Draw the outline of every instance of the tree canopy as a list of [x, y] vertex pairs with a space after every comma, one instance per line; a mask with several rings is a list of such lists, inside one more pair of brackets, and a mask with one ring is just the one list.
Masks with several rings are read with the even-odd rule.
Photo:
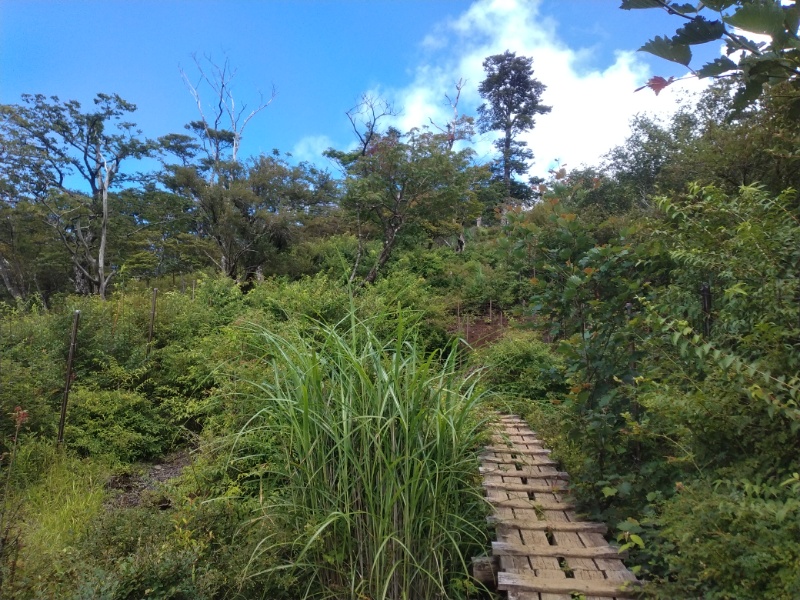
[[549, 113], [552, 108], [541, 104], [541, 96], [547, 87], [533, 76], [532, 58], [518, 56], [512, 51], [488, 57], [483, 64], [486, 76], [477, 89], [486, 102], [478, 108], [478, 128], [481, 133], [499, 131], [503, 135], [493, 143], [500, 153], [499, 171], [507, 202], [530, 200], [530, 193], [527, 187], [518, 185], [512, 177], [526, 173], [533, 154], [526, 142], [519, 139], [519, 134], [531, 130], [535, 125], [536, 115]]

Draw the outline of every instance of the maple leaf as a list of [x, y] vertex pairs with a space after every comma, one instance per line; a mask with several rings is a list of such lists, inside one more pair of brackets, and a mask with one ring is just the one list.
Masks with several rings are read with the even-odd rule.
[[636, 93], [646, 87], [652, 89], [657, 96], [662, 90], [675, 81], [675, 78], [671, 76], [668, 80], [660, 76], [653, 76], [645, 85], [640, 87], [635, 90]]

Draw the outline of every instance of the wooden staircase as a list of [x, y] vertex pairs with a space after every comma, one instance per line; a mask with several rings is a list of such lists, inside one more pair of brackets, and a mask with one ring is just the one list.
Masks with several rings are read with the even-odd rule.
[[581, 520], [575, 513], [572, 505], [565, 497], [567, 474], [559, 471], [555, 462], [548, 457], [550, 452], [520, 418], [512, 415], [500, 417], [500, 426], [491, 443], [481, 456], [481, 472], [488, 499], [494, 507], [494, 513], [490, 518], [496, 525], [497, 541], [492, 544], [493, 555], [498, 559], [497, 589], [508, 592], [508, 600], [572, 600], [577, 597], [588, 600], [615, 598], [636, 598], [641, 585], [621, 561], [623, 555], [604, 539], [605, 525]]

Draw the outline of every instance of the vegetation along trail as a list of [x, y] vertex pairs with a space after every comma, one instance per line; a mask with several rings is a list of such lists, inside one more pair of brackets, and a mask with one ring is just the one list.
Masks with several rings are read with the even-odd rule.
[[[674, 34], [643, 42], [642, 50], [687, 68], [710, 84], [668, 118], [634, 116], [629, 138], [593, 166], [555, 165], [546, 178], [530, 177], [537, 121], [555, 113], [536, 62], [511, 48], [483, 59], [484, 81], [460, 81], [446, 99], [450, 119], [402, 131], [392, 102], [366, 94], [341, 118], [354, 142], [328, 151], [332, 172], [281, 152], [246, 156], [242, 140], [271, 103], [270, 95], [240, 112], [229, 63], [198, 59], [189, 98], [200, 112], [181, 132], [151, 138], [132, 124], [137, 108], [116, 94], [99, 94], [91, 105], [34, 93], [0, 108], [0, 599], [469, 600], [623, 597], [726, 600], [795, 599], [800, 597], [800, 148], [800, 10], [794, 2], [735, 0], [676, 3], [659, 0], [624, 0], [621, 8], [659, 13]], [[729, 53], [695, 66], [698, 45], [725, 44]], [[638, 93], [659, 92], [678, 80], [655, 76]], [[489, 159], [475, 151], [485, 138], [492, 144]], [[470, 88], [480, 107], [464, 106]], [[484, 576], [495, 556], [498, 576]]]

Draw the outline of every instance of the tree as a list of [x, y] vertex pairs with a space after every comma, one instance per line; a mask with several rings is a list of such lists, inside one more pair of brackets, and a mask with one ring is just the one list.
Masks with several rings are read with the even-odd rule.
[[[800, 24], [800, 9], [795, 2], [784, 6], [783, 0], [708, 0], [694, 4], [673, 2], [665, 0], [623, 0], [620, 8], [625, 10], [658, 8], [684, 21], [683, 26], [677, 29], [674, 36], [657, 36], [638, 49], [685, 66], [698, 78], [737, 77], [741, 84], [735, 98], [734, 107], [740, 110], [752, 104], [761, 97], [765, 88], [781, 82], [787, 83], [792, 97], [789, 110], [794, 118], [800, 118], [800, 62], [798, 28]], [[717, 58], [697, 69], [692, 69], [692, 46], [722, 41], [726, 43], [726, 56]], [[657, 93], [676, 79], [654, 76], [642, 87], [649, 87]], [[749, 37], [753, 35], [769, 36], [770, 43], [759, 42]], [[708, 19], [704, 16], [711, 13], [717, 18]]]
[[529, 161], [533, 158], [533, 154], [527, 147], [527, 143], [517, 138], [521, 134], [534, 128], [536, 115], [550, 113], [551, 107], [542, 105], [540, 101], [546, 86], [533, 77], [532, 58], [518, 56], [513, 52], [507, 51], [502, 54], [490, 56], [483, 63], [486, 77], [479, 87], [479, 93], [487, 101], [478, 108], [479, 117], [478, 126], [480, 133], [499, 131], [503, 134], [494, 144], [501, 155], [502, 179], [507, 203], [522, 199], [526, 190], [519, 189], [519, 184], [513, 180], [514, 174], [523, 174], [527, 172]]
[[413, 129], [405, 135], [392, 128], [383, 134], [373, 133], [363, 156], [347, 163], [346, 193], [342, 204], [350, 212], [375, 225], [381, 233], [383, 245], [380, 252], [363, 283], [373, 283], [402, 236], [413, 230], [439, 235], [446, 230], [452, 233], [459, 231], [462, 221], [473, 217], [478, 211], [474, 201], [474, 187], [489, 175], [484, 168], [471, 165], [471, 150], [451, 151], [448, 134], [435, 134], [426, 129]]
[[[186, 128], [194, 133], [200, 143], [200, 147], [206, 156], [202, 162], [203, 170], [209, 173], [209, 177], [221, 177], [227, 163], [237, 163], [239, 159], [238, 155], [244, 131], [251, 120], [259, 113], [270, 105], [278, 93], [273, 86], [269, 99], [260, 96], [259, 104], [248, 112], [246, 103], [238, 107], [233, 93], [232, 84], [237, 69], [231, 67], [227, 57], [220, 67], [210, 57], [206, 57], [207, 67], [195, 56], [193, 57], [199, 76], [198, 82], [193, 84], [186, 73], [181, 69], [181, 75], [197, 105], [200, 119], [189, 123]], [[203, 104], [200, 90], [202, 83], [211, 89], [213, 102], [209, 105], [210, 111]]]
[[74, 269], [76, 291], [94, 293], [105, 299], [107, 287], [114, 273], [108, 271], [107, 250], [110, 223], [109, 194], [113, 186], [129, 178], [119, 168], [125, 159], [143, 158], [153, 150], [153, 143], [142, 139], [134, 124], [123, 119], [137, 107], [115, 94], [98, 94], [94, 100], [95, 111], [84, 111], [78, 101], [61, 102], [56, 96], [26, 95], [22, 97], [23, 105], [0, 105], [0, 165], [2, 169], [0, 188], [6, 196], [3, 200], [13, 205], [23, 198], [31, 199], [46, 209], [46, 222], [54, 229], [70, 256]]
[[[205, 63], [194, 57], [200, 79], [194, 84], [182, 69], [181, 74], [196, 104], [200, 118], [185, 126], [193, 135], [171, 134], [160, 139], [164, 151], [178, 158], [179, 164], [166, 164], [162, 180], [167, 188], [190, 199], [194, 205], [196, 234], [214, 240], [218, 255], [209, 257], [223, 273], [232, 278], [250, 278], [259, 271], [271, 250], [285, 248], [288, 244], [287, 221], [278, 209], [286, 196], [274, 188], [291, 179], [289, 166], [278, 157], [263, 157], [248, 165], [241, 161], [239, 153], [244, 131], [253, 118], [270, 105], [276, 95], [274, 88], [269, 99], [261, 96], [258, 104], [249, 111], [246, 104], [238, 105], [233, 92], [233, 82], [236, 72], [226, 59], [220, 66], [207, 57]], [[206, 105], [202, 100], [202, 86], [211, 89], [211, 102]]]

